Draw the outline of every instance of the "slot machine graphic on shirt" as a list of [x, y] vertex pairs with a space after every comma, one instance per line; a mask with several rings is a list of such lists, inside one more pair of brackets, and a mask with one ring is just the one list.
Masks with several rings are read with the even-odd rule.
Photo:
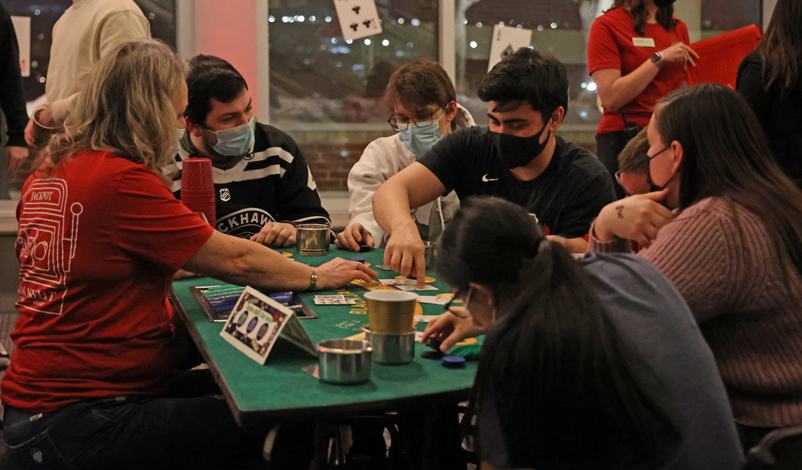
[[35, 180], [24, 196], [24, 205], [19, 217], [19, 228], [15, 251], [21, 264], [18, 309], [22, 311], [60, 315], [63, 311], [64, 298], [68, 290], [67, 275], [70, 271], [72, 260], [75, 256], [80, 216], [83, 211], [83, 206], [76, 202], [67, 207], [68, 191], [66, 182], [61, 179]]

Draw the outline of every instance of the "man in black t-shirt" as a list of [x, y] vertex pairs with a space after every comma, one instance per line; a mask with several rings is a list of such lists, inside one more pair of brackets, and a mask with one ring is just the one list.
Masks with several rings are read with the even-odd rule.
[[581, 237], [587, 234], [591, 223], [605, 205], [615, 200], [612, 180], [603, 165], [589, 152], [555, 135], [564, 117], [568, 104], [568, 84], [566, 68], [555, 57], [527, 48], [523, 48], [498, 63], [479, 84], [479, 97], [488, 104], [489, 128], [472, 127], [449, 134], [420, 159], [385, 182], [373, 197], [373, 211], [378, 223], [390, 236], [385, 253], [385, 263], [405, 276], [414, 274], [422, 288], [425, 268], [423, 243], [409, 214], [411, 208], [418, 207], [453, 189], [461, 199], [474, 195], [494, 195], [523, 206], [539, 220], [548, 234], [569, 238]]

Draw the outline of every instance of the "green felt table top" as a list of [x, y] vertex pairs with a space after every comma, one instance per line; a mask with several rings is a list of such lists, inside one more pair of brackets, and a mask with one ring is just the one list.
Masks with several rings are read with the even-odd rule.
[[[302, 371], [300, 367], [317, 364], [316, 359], [282, 339], [277, 342], [264, 365], [260, 365], [237, 350], [220, 336], [224, 323], [210, 323], [191, 294], [188, 287], [218, 285], [223, 283], [209, 278], [192, 278], [174, 282], [173, 289], [179, 303], [178, 310], [221, 387], [236, 418], [241, 422], [262, 417], [295, 416], [314, 416], [322, 413], [339, 414], [378, 410], [403, 405], [404, 401], [429, 396], [463, 393], [472, 386], [477, 366], [476, 361], [468, 361], [465, 369], [446, 369], [436, 360], [421, 358], [421, 352], [430, 349], [416, 342], [416, 359], [412, 364], [394, 366], [373, 364], [371, 381], [360, 385], [334, 385], [324, 383]], [[361, 296], [366, 289], [350, 285], [344, 290], [360, 298], [356, 305], [330, 306], [315, 306], [313, 299], [316, 294], [330, 294], [335, 292], [318, 292], [301, 294], [302, 299], [320, 316], [316, 319], [302, 319], [302, 324], [314, 343], [327, 339], [348, 337], [360, 333], [363, 325], [367, 324], [367, 316]], [[317, 266], [337, 256], [348, 258], [356, 256], [363, 257], [379, 274], [379, 278], [393, 278], [399, 273], [375, 269], [375, 265], [383, 263], [383, 250], [360, 253], [341, 251], [332, 245], [327, 256], [299, 257], [295, 249], [278, 250], [294, 253], [293, 259], [311, 266]], [[450, 292], [445, 284], [437, 280], [432, 284], [438, 291], [420, 291], [421, 296]], [[420, 304], [425, 315], [436, 315], [443, 312], [442, 305]], [[417, 324], [421, 331], [426, 324]]]

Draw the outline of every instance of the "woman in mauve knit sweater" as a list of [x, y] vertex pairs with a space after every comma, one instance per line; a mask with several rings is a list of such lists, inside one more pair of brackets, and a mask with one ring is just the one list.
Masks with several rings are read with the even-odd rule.
[[755, 115], [742, 97], [728, 87], [706, 84], [677, 90], [658, 103], [648, 129], [650, 178], [662, 191], [627, 198], [604, 207], [591, 230], [589, 250], [602, 252], [629, 251], [631, 239], [646, 247], [639, 254], [663, 272], [684, 296], [714, 354], [728, 394], [745, 451], [773, 428], [802, 424], [802, 230], [802, 192], [787, 178], [775, 163]]

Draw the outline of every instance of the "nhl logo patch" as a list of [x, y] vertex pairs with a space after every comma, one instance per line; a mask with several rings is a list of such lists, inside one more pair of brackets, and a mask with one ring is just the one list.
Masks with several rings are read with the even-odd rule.
[[226, 202], [230, 200], [230, 192], [228, 188], [222, 188], [219, 190], [219, 194], [221, 201]]

